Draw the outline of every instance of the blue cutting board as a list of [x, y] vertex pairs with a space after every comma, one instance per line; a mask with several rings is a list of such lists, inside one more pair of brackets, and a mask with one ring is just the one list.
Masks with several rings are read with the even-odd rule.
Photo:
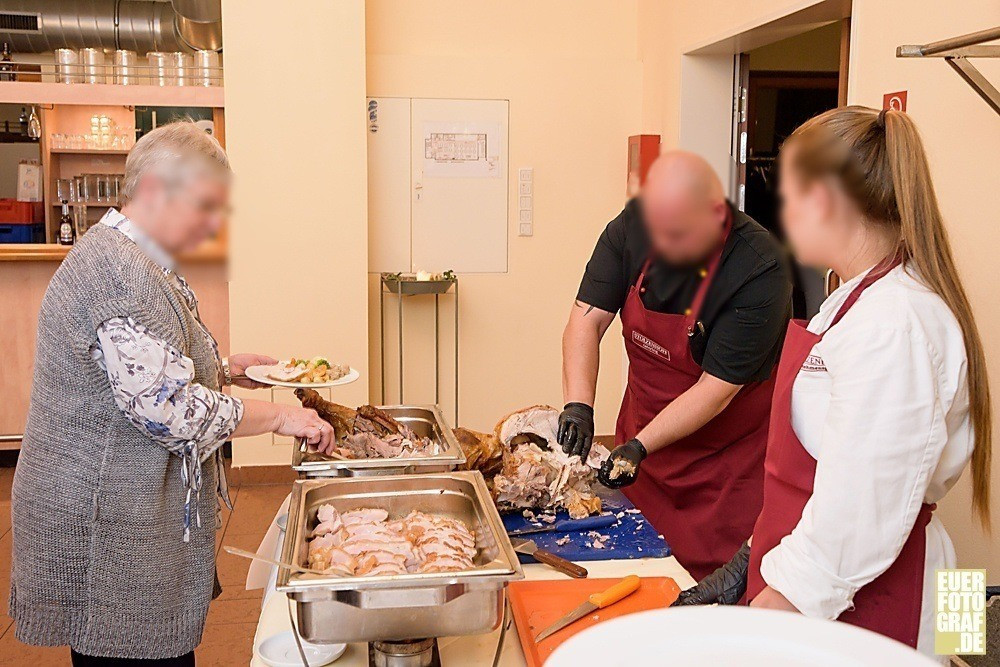
[[[603, 513], [623, 514], [617, 524], [596, 530], [600, 534], [609, 536], [603, 549], [596, 549], [591, 546], [593, 539], [584, 532], [553, 532], [537, 533], [523, 536], [535, 541], [538, 547], [572, 561], [620, 560], [646, 558], [659, 558], [671, 556], [671, 548], [641, 513], [634, 513], [634, 506], [623, 494], [617, 492], [603, 497]], [[502, 517], [507, 532], [526, 528], [547, 525], [539, 521], [531, 522], [519, 512], [510, 512]], [[536, 562], [530, 556], [518, 554], [521, 563]], [[563, 509], [555, 515], [557, 520], [570, 518]], [[555, 541], [569, 535], [569, 542], [558, 546]]]

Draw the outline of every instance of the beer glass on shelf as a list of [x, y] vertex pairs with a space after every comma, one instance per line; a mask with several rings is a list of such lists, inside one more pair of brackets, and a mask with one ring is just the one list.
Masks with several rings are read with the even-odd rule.
[[78, 240], [89, 228], [87, 212], [87, 206], [84, 204], [78, 204], [72, 207], [73, 218], [77, 233]]
[[77, 201], [80, 202], [85, 203], [89, 202], [91, 194], [88, 186], [89, 186], [87, 179], [82, 174], [73, 178], [76, 185]]
[[75, 200], [74, 194], [71, 187], [72, 181], [69, 179], [57, 179], [56, 186], [56, 193], [58, 202], [71, 202]]

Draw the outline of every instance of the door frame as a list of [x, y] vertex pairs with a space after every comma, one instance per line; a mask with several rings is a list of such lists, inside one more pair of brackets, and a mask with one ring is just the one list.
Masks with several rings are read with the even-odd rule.
[[[802, 7], [801, 3], [792, 7], [783, 15], [762, 17], [761, 21], [691, 46], [681, 55], [680, 108], [678, 143], [679, 147], [699, 153], [710, 163], [727, 186], [725, 191], [738, 194], [737, 172], [734, 159], [739, 155], [734, 149], [734, 90], [737, 77], [738, 55], [851, 16], [851, 3], [847, 0], [825, 0]], [[849, 36], [842, 46], [841, 58], [849, 59]], [[845, 101], [849, 83], [849, 72], [844, 83]]]

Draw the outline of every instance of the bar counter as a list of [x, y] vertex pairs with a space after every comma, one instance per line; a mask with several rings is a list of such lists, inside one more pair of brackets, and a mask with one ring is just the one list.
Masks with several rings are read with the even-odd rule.
[[[0, 394], [4, 399], [0, 404], [0, 449], [15, 449], [19, 447], [27, 414], [33, 369], [37, 317], [45, 291], [53, 274], [72, 246], [53, 244], [0, 244]], [[191, 285], [199, 299], [200, 312], [206, 324], [218, 341], [223, 355], [229, 352], [229, 307], [226, 245], [222, 242], [208, 242], [195, 252], [181, 259], [179, 271]]]

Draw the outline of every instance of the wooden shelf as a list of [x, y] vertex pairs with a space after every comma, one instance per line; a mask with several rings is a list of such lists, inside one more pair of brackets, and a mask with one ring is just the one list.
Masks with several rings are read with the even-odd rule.
[[128, 155], [129, 150], [115, 149], [58, 149], [52, 148], [49, 153], [56, 154], [81, 155], [93, 155], [97, 156], [104, 155], [119, 155], [124, 156]]
[[220, 87], [136, 85], [130, 86], [107, 84], [67, 84], [48, 82], [0, 82], [0, 103], [93, 105], [159, 106], [204, 107], [224, 107], [224, 89]]
[[[0, 244], [0, 262], [7, 261], [62, 261], [72, 247], [51, 243], [46, 244]], [[227, 260], [227, 248], [225, 243], [221, 241], [208, 241], [194, 252], [183, 255], [179, 261], [195, 263], [218, 262], [223, 262]]]
[[71, 247], [55, 244], [2, 244], [0, 248], [0, 261], [62, 261]]

